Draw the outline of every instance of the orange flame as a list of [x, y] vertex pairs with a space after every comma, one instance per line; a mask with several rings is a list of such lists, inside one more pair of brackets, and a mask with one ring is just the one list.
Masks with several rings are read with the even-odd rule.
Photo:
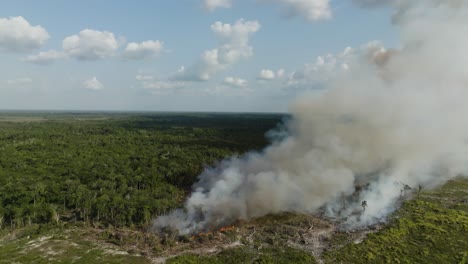
[[202, 232], [192, 236], [191, 239], [195, 239], [201, 237], [212, 235], [217, 232], [221, 233], [233, 230], [236, 227], [234, 226], [224, 226], [226, 227], [221, 227], [219, 230], [210, 232]]
[[232, 226], [228, 226], [220, 228], [219, 232], [226, 232], [234, 229], [236, 227]]

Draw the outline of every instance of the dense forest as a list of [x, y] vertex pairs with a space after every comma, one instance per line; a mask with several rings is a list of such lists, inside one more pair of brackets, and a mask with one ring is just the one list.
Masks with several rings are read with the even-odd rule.
[[251, 150], [259, 150], [269, 142], [264, 134], [287, 117], [281, 115], [247, 114], [200, 114], [141, 113], [137, 114], [109, 113], [1, 113], [0, 121], [0, 228], [18, 228], [36, 223], [83, 222], [89, 224], [110, 225], [120, 227], [144, 227], [154, 217], [180, 206], [199, 173], [207, 166], [213, 165], [217, 160]]

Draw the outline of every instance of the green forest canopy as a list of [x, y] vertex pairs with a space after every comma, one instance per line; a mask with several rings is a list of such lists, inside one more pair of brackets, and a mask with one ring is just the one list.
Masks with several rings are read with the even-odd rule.
[[217, 160], [254, 149], [259, 150], [268, 143], [264, 133], [276, 126], [286, 116], [277, 114], [271, 114], [153, 113], [22, 113], [0, 113], [0, 227], [17, 228], [35, 223], [48, 223], [81, 221], [120, 226], [144, 226], [154, 217], [181, 206], [185, 196], [205, 166], [213, 165]]

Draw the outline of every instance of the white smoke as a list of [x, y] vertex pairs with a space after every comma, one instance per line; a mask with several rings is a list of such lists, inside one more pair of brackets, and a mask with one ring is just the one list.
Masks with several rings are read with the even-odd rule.
[[[183, 209], [155, 219], [155, 229], [169, 226], [178, 229], [182, 235], [217, 227], [239, 219], [248, 219], [274, 213], [287, 211], [313, 213], [322, 207], [329, 216], [343, 218], [351, 226], [370, 224], [392, 212], [399, 197], [402, 185], [431, 187], [439, 185], [456, 176], [468, 174], [468, 102], [468, 5], [464, 1], [414, 0], [408, 1], [388, 1], [397, 7], [396, 24], [401, 31], [401, 46], [398, 50], [390, 51], [383, 49], [357, 56], [348, 70], [339, 74], [326, 89], [304, 96], [292, 105], [291, 111], [294, 118], [287, 124], [288, 135], [267, 148], [261, 153], [253, 153], [223, 161], [219, 166], [204, 171]], [[363, 211], [361, 204], [365, 199], [369, 206]], [[370, 4], [380, 1], [361, 1]], [[357, 192], [356, 185], [364, 186]]]

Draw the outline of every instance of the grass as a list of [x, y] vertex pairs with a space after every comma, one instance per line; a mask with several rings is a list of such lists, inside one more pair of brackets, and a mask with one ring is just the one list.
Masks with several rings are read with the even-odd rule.
[[[336, 250], [331, 250], [325, 253], [325, 258], [328, 263], [461, 263], [468, 263], [468, 180], [457, 180], [450, 182], [441, 188], [433, 191], [423, 192], [413, 200], [407, 201], [395, 215], [387, 227], [379, 232], [369, 235], [363, 242], [358, 244], [350, 243]], [[334, 241], [346, 241], [341, 233]]]
[[299, 264], [304, 263], [316, 263], [314, 258], [307, 253], [299, 250], [288, 247], [283, 248], [277, 247], [269, 247], [258, 250], [245, 246], [232, 249], [225, 250], [218, 254], [213, 256], [208, 256], [186, 255], [176, 257], [168, 260], [168, 264], [213, 264], [235, 264], [239, 263], [284, 264], [295, 263]]
[[145, 257], [131, 255], [126, 252], [118, 250], [118, 248], [102, 244], [88, 238], [81, 230], [56, 228], [49, 228], [42, 230], [37, 226], [33, 226], [15, 232], [15, 233], [2, 232], [0, 240], [0, 263], [93, 263], [150, 263]]

